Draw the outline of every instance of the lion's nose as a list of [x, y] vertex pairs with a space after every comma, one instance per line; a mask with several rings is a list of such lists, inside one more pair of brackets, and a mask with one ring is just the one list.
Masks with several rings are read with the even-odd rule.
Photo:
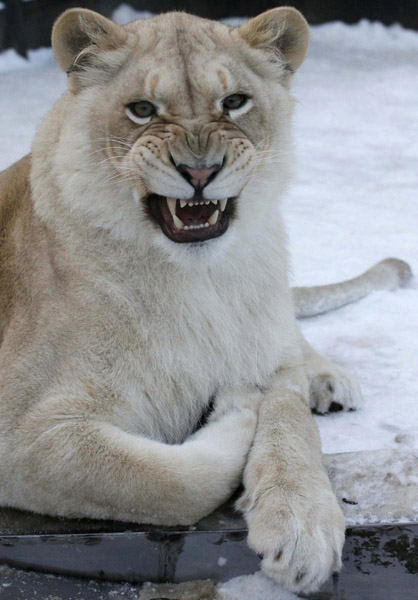
[[220, 169], [221, 169], [222, 165], [218, 164], [213, 165], [209, 167], [201, 168], [197, 169], [184, 164], [175, 165], [177, 169], [195, 188], [199, 188], [201, 189], [207, 185], [213, 178]]

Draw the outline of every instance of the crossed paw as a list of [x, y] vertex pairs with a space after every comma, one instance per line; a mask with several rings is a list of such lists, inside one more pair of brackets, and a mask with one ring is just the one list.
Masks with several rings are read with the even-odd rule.
[[308, 374], [310, 386], [309, 392], [310, 396], [310, 404], [311, 408], [315, 413], [324, 414], [331, 412], [356, 410], [362, 406], [363, 401], [360, 389], [355, 379], [338, 366], [328, 362], [323, 364], [323, 368]]
[[344, 541], [344, 516], [330, 487], [326, 486], [318, 488], [284, 493], [277, 487], [261, 495], [248, 512], [244, 505], [250, 501], [244, 498], [239, 504], [246, 514], [249, 529], [248, 544], [262, 559], [261, 565], [264, 572], [293, 592], [309, 593], [317, 590], [333, 571], [339, 570], [341, 566], [341, 554]]

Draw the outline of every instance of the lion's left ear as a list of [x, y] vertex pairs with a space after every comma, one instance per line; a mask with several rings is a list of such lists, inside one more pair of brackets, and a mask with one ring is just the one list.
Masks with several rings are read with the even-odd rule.
[[273, 52], [285, 61], [287, 67], [294, 71], [299, 68], [305, 58], [309, 43], [309, 27], [307, 22], [299, 11], [291, 7], [279, 7], [265, 12], [249, 21], [238, 29], [239, 35], [251, 46], [264, 49]]
[[127, 35], [124, 29], [96, 12], [85, 9], [69, 9], [62, 14], [55, 23], [52, 32], [52, 46], [57, 61], [62, 70], [70, 74], [91, 67], [104, 70], [111, 68], [115, 57], [108, 54], [118, 50], [124, 45]]

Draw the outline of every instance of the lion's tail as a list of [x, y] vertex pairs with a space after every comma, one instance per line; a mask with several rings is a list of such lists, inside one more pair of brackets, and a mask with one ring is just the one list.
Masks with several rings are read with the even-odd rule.
[[406, 262], [395, 258], [388, 258], [378, 263], [359, 276], [339, 283], [327, 285], [310, 287], [297, 287], [293, 288], [296, 315], [298, 318], [314, 316], [341, 307], [364, 297], [373, 291], [382, 290], [392, 290], [406, 285], [412, 277], [412, 270]]

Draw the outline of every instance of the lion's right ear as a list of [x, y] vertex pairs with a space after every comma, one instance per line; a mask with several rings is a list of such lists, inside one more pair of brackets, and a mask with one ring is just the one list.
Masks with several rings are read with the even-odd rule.
[[127, 33], [122, 27], [93, 11], [85, 9], [69, 9], [58, 18], [54, 25], [52, 33], [52, 45], [55, 57], [61, 69], [69, 74], [74, 72], [86, 70], [90, 66], [104, 68], [114, 66], [116, 56], [112, 57], [111, 53], [123, 47], [127, 37]]
[[239, 34], [250, 46], [262, 49], [275, 58], [279, 58], [291, 72], [295, 71], [302, 63], [306, 55], [309, 43], [309, 26], [302, 14], [293, 7], [281, 6], [267, 11], [249, 21], [237, 29]]

